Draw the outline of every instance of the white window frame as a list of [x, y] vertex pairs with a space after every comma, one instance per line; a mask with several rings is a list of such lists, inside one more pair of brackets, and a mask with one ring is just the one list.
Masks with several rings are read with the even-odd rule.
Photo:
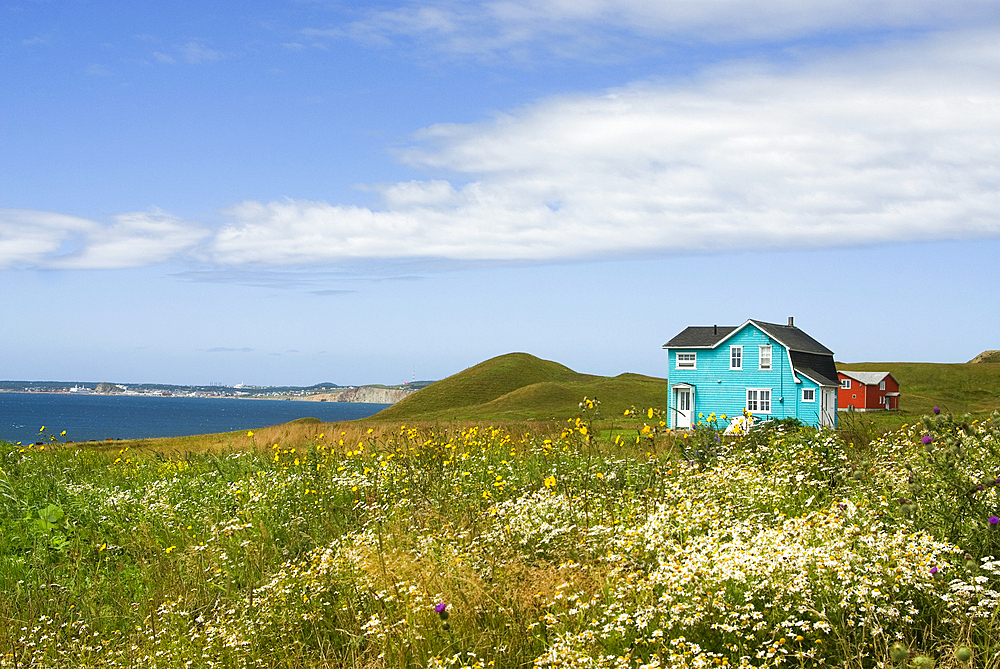
[[771, 414], [771, 388], [746, 388], [746, 407], [747, 411], [753, 414]]
[[840, 387], [844, 389], [851, 389], [851, 379], [849, 378], [845, 378], [841, 380], [841, 382]]
[[[677, 352], [675, 355], [675, 369], [697, 369], [697, 352]], [[682, 364], [681, 356], [685, 356], [684, 364]], [[691, 358], [688, 360], [687, 356]]]
[[[773, 361], [773, 350], [771, 345], [759, 345], [759, 370], [768, 370], [772, 369]], [[766, 349], [767, 354], [766, 358], [767, 360], [767, 366], [764, 365], [765, 355], [764, 355]]]
[[[742, 370], [743, 368], [742, 364], [743, 360], [743, 345], [732, 345], [730, 348], [730, 370]], [[734, 362], [739, 363], [734, 365]]]
[[[802, 388], [802, 401], [815, 403], [815, 394], [816, 390], [813, 388]], [[807, 392], [811, 396], [807, 398]]]
[[880, 381], [879, 388], [880, 391], [885, 391], [886, 389], [886, 383], [884, 379]]

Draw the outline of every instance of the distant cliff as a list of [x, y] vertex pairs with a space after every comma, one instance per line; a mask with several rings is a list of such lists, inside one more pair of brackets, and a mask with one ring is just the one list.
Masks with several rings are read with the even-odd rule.
[[126, 389], [116, 384], [105, 382], [98, 384], [94, 392], [97, 394], [120, 394], [125, 392]]
[[970, 361], [970, 363], [996, 363], [1000, 362], [1000, 350], [988, 350], [981, 353]]
[[393, 404], [417, 391], [408, 389], [386, 388], [370, 386], [362, 386], [333, 392], [308, 396], [301, 399], [312, 401], [349, 402], [364, 403]]

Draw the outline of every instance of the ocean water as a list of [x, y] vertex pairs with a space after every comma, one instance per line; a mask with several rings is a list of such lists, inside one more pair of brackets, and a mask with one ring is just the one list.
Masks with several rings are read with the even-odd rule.
[[65, 429], [66, 435], [59, 440], [86, 441], [110, 438], [125, 439], [181, 436], [256, 429], [305, 417], [314, 417], [326, 422], [358, 419], [371, 416], [389, 405], [382, 404], [205, 398], [183, 398], [25, 393], [0, 393], [0, 441], [31, 443], [39, 440], [39, 429], [45, 425], [46, 432], [57, 435]]

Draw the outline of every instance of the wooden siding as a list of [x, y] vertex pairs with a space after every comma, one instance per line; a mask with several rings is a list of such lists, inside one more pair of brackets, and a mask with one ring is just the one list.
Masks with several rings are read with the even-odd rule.
[[[872, 384], [867, 384], [838, 372], [838, 376], [841, 381], [848, 378], [851, 380], [851, 389], [838, 388], [838, 407], [842, 409], [851, 409], [868, 411], [873, 410], [898, 409], [899, 396], [891, 397], [886, 397], [887, 393], [899, 393], [899, 385], [892, 376], [887, 374], [884, 379], [886, 387], [881, 391], [878, 383]], [[889, 402], [888, 406], [883, 402]]]

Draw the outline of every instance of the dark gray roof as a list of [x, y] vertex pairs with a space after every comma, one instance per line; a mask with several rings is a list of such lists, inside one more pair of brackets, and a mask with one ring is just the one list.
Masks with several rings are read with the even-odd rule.
[[[788, 349], [795, 372], [800, 372], [821, 385], [839, 386], [837, 371], [833, 358], [833, 352], [796, 327], [752, 320], [748, 321]], [[690, 326], [666, 343], [662, 348], [714, 348], [730, 335], [744, 326]]]
[[[832, 356], [833, 352], [795, 326], [779, 325], [750, 319], [747, 323], [752, 323], [774, 339], [778, 341], [791, 351], [799, 351], [809, 353], [815, 353]], [[662, 348], [696, 348], [701, 347], [712, 348], [742, 326], [690, 326], [666, 343]], [[835, 373], [832, 378], [837, 378]]]
[[828, 355], [816, 353], [807, 353], [793, 350], [789, 353], [795, 371], [803, 374], [821, 385], [832, 386], [839, 386], [837, 371], [832, 354]]
[[[832, 356], [833, 352], [799, 329], [794, 326], [772, 324], [754, 320], [750, 320], [766, 333], [786, 346], [789, 350], [810, 353], [815, 353]], [[832, 378], [837, 379], [835, 372]]]
[[662, 348], [682, 348], [713, 347], [732, 332], [736, 330], [738, 326], [690, 326], [666, 343]]

